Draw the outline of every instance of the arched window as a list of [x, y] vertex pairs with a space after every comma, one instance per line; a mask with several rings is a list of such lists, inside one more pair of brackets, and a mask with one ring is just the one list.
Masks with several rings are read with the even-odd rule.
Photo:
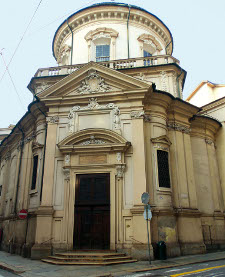
[[102, 62], [116, 59], [116, 39], [118, 35], [118, 32], [110, 28], [97, 28], [96, 30], [88, 32], [85, 38], [88, 44], [88, 60], [91, 61]]

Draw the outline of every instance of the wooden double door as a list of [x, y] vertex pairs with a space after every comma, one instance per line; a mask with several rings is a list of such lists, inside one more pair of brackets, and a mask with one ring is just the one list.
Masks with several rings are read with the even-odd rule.
[[74, 249], [110, 249], [110, 182], [110, 178], [109, 174], [83, 174], [81, 175], [77, 175], [76, 184], [75, 198], [74, 229]]

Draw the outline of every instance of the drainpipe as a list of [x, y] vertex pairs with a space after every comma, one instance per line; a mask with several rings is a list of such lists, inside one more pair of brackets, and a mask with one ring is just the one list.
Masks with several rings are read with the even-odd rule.
[[172, 43], [172, 40], [166, 45], [165, 50], [167, 56], [167, 50], [168, 46]]
[[[40, 198], [40, 202], [42, 199], [42, 195], [43, 185], [44, 169], [45, 155], [46, 151], [46, 147], [47, 131], [47, 122], [46, 120], [45, 132], [44, 147], [43, 159], [42, 170], [41, 183]], [[38, 111], [39, 110], [45, 117], [46, 119], [46, 115], [38, 106], [37, 104]], [[40, 101], [40, 100], [34, 93], [34, 96], [39, 103]]]
[[129, 26], [130, 12], [130, 8], [131, 8], [129, 4], [128, 6], [129, 10], [127, 22], [127, 43], [128, 57], [129, 60], [130, 56], [130, 50], [129, 47], [130, 49], [129, 42]]
[[183, 73], [183, 69], [181, 69], [181, 71], [179, 75], [178, 75], [176, 79], [177, 83], [177, 87], [178, 97], [181, 98], [180, 90], [179, 83], [179, 79], [182, 73]]
[[21, 170], [22, 158], [23, 151], [24, 145], [24, 141], [25, 135], [22, 129], [22, 128], [19, 127], [19, 124], [18, 127], [22, 134], [21, 150], [20, 154], [19, 167], [17, 182], [16, 191], [15, 205], [14, 208], [14, 214], [16, 217], [16, 212], [18, 197], [18, 191], [19, 187], [20, 175]]
[[73, 51], [73, 33], [71, 28], [68, 22], [68, 17], [67, 20], [67, 24], [70, 30], [72, 35], [71, 48], [71, 60], [70, 64], [72, 65]]

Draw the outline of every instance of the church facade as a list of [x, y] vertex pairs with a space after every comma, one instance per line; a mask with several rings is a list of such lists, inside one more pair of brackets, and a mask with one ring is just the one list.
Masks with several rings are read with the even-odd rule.
[[[1, 245], [2, 249], [20, 253], [25, 249], [30, 253], [31, 258], [41, 258], [49, 255], [53, 252], [77, 249], [107, 249], [125, 252], [139, 259], [147, 259], [147, 237], [146, 222], [143, 216], [144, 208], [141, 199], [142, 192], [148, 192], [153, 216], [150, 222], [150, 230], [151, 250], [155, 249], [157, 242], [165, 241], [167, 245], [167, 255], [171, 257], [189, 254], [204, 253], [209, 249], [222, 249], [225, 245], [223, 187], [221, 183], [216, 151], [217, 135], [222, 126], [220, 122], [212, 118], [199, 114], [200, 108], [182, 100], [182, 90], [187, 72], [179, 66], [179, 61], [172, 56], [173, 46], [173, 38], [167, 26], [158, 18], [144, 9], [131, 5], [110, 2], [93, 5], [74, 13], [60, 25], [55, 34], [53, 42], [53, 54], [59, 66], [39, 69], [28, 85], [35, 99], [28, 107], [28, 111], [15, 126], [10, 134], [0, 143], [0, 226], [3, 233]], [[24, 220], [18, 219], [18, 212], [22, 209], [28, 210], [28, 217]]]

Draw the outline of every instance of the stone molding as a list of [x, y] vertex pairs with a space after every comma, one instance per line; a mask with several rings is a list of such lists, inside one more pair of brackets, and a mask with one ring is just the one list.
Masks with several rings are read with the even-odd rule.
[[188, 134], [190, 134], [191, 130], [192, 129], [188, 127], [184, 125], [183, 125], [173, 122], [169, 123], [168, 122], [167, 126], [169, 130], [173, 130], [182, 132]]
[[89, 99], [89, 103], [88, 105], [83, 107], [79, 106], [74, 106], [70, 111], [69, 116], [68, 114], [69, 124], [69, 132], [71, 133], [75, 131], [75, 122], [76, 113], [82, 111], [102, 110], [112, 110], [113, 114], [112, 115], [113, 126], [113, 130], [121, 130], [120, 110], [119, 109], [114, 103], [104, 104], [106, 105], [101, 105], [97, 102], [97, 98], [91, 98]]
[[161, 51], [162, 49], [161, 45], [160, 44], [156, 39], [155, 37], [149, 34], [143, 34], [139, 36], [137, 40], [142, 43], [148, 44], [154, 47], [156, 50]]
[[104, 82], [106, 81], [98, 75], [97, 71], [93, 70], [88, 71], [88, 75], [82, 82], [80, 86], [76, 91], [76, 94], [89, 94], [93, 93], [106, 92], [110, 90], [111, 88], [112, 87], [108, 85]]
[[101, 27], [102, 28], [98, 28], [94, 30], [89, 31], [85, 36], [85, 39], [86, 41], [93, 40], [101, 38], [107, 38], [111, 39], [113, 37], [118, 37], [118, 32], [111, 28]]
[[49, 124], [50, 123], [55, 124], [59, 122], [59, 116], [54, 116], [50, 117], [47, 117], [46, 120]]
[[145, 122], [150, 122], [151, 120], [151, 119], [150, 115], [146, 115], [144, 111], [132, 111], [130, 114], [131, 119], [144, 119]]
[[33, 152], [39, 149], [41, 149], [45, 146], [44, 145], [34, 141], [32, 143], [32, 150]]

